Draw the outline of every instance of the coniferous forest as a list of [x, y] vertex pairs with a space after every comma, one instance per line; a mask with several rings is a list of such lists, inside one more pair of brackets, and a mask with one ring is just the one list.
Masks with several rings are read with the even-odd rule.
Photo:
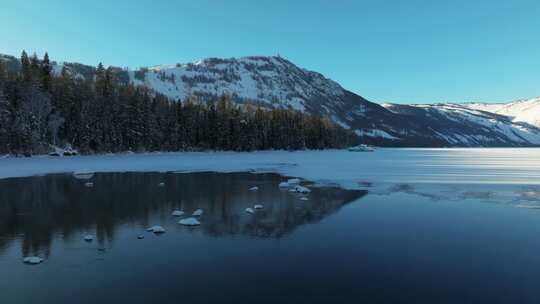
[[36, 55], [30, 56], [23, 50], [20, 60], [22, 68], [12, 72], [0, 61], [0, 153], [8, 153], [16, 155], [27, 155], [47, 153], [58, 147], [71, 147], [83, 153], [93, 153], [135, 151], [182, 151], [203, 149], [245, 151], [271, 149], [286, 149], [290, 150], [307, 149], [340, 148], [356, 143], [357, 138], [353, 133], [344, 129], [325, 118], [289, 110], [260, 108], [249, 103], [235, 104], [226, 95], [212, 100], [199, 101], [195, 98], [179, 101], [151, 92], [144, 88], [116, 81], [114, 71], [99, 64], [95, 72], [95, 79], [85, 79], [74, 77], [64, 68], [59, 75], [54, 75], [48, 53], [40, 60]]

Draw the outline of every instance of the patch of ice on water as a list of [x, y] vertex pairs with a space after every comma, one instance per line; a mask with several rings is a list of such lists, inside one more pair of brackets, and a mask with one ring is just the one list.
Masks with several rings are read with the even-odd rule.
[[87, 169], [86, 170], [82, 170], [74, 172], [73, 175], [74, 178], [82, 180], [86, 180], [90, 179], [94, 176], [94, 172], [91, 171]]
[[178, 223], [182, 225], [189, 226], [196, 226], [200, 225], [200, 221], [193, 217], [188, 217], [190, 218], [181, 219]]
[[254, 212], [255, 212], [253, 208], [247, 208], [246, 207], [245, 212], [250, 214], [254, 214]]
[[166, 232], [165, 231], [165, 230], [162, 226], [156, 225], [154, 226], [153, 226], [147, 229], [147, 231], [152, 232], [157, 234], [162, 233]]
[[174, 210], [171, 215], [174, 216], [179, 217], [184, 215], [185, 214], [184, 211], [180, 210]]
[[84, 239], [86, 242], [90, 242], [94, 240], [94, 236], [90, 235], [86, 235], [85, 234]]
[[279, 185], [280, 188], [287, 188], [291, 186], [288, 182], [281, 182]]
[[254, 186], [250, 188], [249, 187], [249, 191], [257, 191], [260, 189], [256, 186]]
[[304, 193], [309, 193], [312, 191], [306, 187], [298, 185], [293, 188], [295, 192], [306, 194]]
[[191, 214], [194, 216], [200, 216], [202, 215], [204, 211], [202, 209], [198, 209], [196, 210]]
[[253, 208], [256, 210], [262, 209], [265, 207], [261, 204], [255, 204]]
[[39, 263], [43, 262], [43, 258], [42, 258], [35, 256], [31, 256], [29, 257], [25, 257], [23, 260], [24, 263], [29, 264], [41, 264]]

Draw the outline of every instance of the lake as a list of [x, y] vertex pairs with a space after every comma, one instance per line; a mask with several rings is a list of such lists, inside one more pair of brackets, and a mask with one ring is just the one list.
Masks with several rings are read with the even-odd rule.
[[[465, 196], [433, 195], [435, 187], [427, 194], [415, 184], [398, 184], [381, 191], [366, 182], [361, 190], [346, 190], [330, 185], [302, 183], [312, 191], [307, 194], [294, 193], [278, 186], [286, 177], [270, 173], [97, 173], [88, 180], [65, 174], [0, 179], [0, 303], [314, 303], [345, 302], [362, 303], [539, 303], [538, 280], [540, 276], [540, 211], [535, 189], [513, 195], [511, 204], [500, 197], [493, 201], [493, 194], [504, 188], [476, 188]], [[171, 216], [175, 209], [189, 214], [198, 209], [205, 211], [199, 218], [200, 226], [187, 227], [177, 223], [182, 217]], [[25, 264], [22, 259], [29, 256], [43, 257], [43, 262], [36, 265]], [[167, 232], [157, 235], [145, 230], [154, 225], [161, 225]], [[251, 214], [245, 211], [257, 204], [265, 206]], [[90, 242], [83, 240], [87, 234], [95, 238]]]

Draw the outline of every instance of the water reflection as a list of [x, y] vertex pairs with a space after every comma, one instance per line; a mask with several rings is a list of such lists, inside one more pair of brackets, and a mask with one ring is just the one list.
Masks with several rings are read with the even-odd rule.
[[[86, 180], [77, 179], [70, 175], [62, 174], [0, 180], [0, 255], [12, 244], [20, 240], [22, 256], [38, 255], [48, 257], [54, 240], [58, 239], [66, 243], [80, 242], [85, 233], [95, 234], [99, 249], [112, 245], [116, 232], [123, 227], [142, 231], [150, 225], [159, 224], [177, 231], [199, 233], [217, 237], [226, 237], [241, 235], [259, 238], [282, 238], [303, 224], [315, 223], [349, 203], [365, 195], [367, 191], [347, 191], [334, 187], [314, 188], [307, 201], [300, 200], [298, 195], [278, 188], [278, 183], [284, 179], [276, 174], [257, 174], [239, 173], [229, 174], [207, 173], [176, 174], [148, 173], [108, 173], [94, 175], [90, 181], [94, 183], [93, 187], [85, 187]], [[205, 211], [201, 219], [202, 225], [196, 228], [186, 228], [177, 224], [178, 218], [171, 216], [171, 211], [178, 208], [189, 214], [200, 207]], [[263, 204], [265, 208], [252, 215], [246, 214], [244, 209], [255, 204]], [[259, 191], [249, 191], [250, 186], [259, 186]]]

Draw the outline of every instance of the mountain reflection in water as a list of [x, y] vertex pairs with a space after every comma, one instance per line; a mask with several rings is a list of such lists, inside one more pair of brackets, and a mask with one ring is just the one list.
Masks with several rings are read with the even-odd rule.
[[[280, 238], [286, 236], [303, 224], [316, 223], [345, 205], [365, 195], [367, 191], [348, 191], [337, 188], [313, 188], [307, 201], [300, 200], [301, 195], [289, 192], [285, 189], [279, 189], [278, 184], [285, 179], [277, 174], [221, 173], [190, 173], [186, 174], [164, 173], [109, 173], [94, 175], [89, 181], [95, 183], [93, 187], [85, 187], [86, 180], [77, 179], [67, 174], [60, 174], [0, 180], [0, 255], [16, 241], [20, 241], [21, 256], [39, 255], [48, 258], [52, 253], [55, 238], [67, 243], [80, 241], [84, 233], [94, 234], [100, 247], [112, 247], [118, 229], [123, 226], [143, 232], [151, 225], [162, 225], [171, 233], [202, 233], [209, 236], [219, 237], [246, 236], [256, 238]], [[181, 209], [189, 215], [198, 208], [204, 209], [200, 227], [188, 228], [176, 224], [179, 218], [171, 216], [173, 209]], [[255, 204], [263, 204], [265, 208], [252, 215], [246, 213], [245, 209]], [[259, 186], [259, 191], [248, 191], [251, 186]]]

